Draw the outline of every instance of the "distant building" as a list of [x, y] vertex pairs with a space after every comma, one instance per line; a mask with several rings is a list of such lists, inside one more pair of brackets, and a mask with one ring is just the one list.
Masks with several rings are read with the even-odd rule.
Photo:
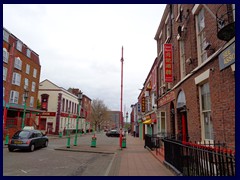
[[119, 129], [120, 125], [119, 127], [120, 120], [120, 116], [121, 112], [119, 111], [109, 111], [110, 120], [109, 121], [107, 127], [107, 129]]
[[[3, 115], [4, 137], [8, 132], [11, 137], [16, 130], [21, 129], [23, 124], [29, 126], [36, 126], [35, 119], [37, 113], [42, 112], [37, 108], [38, 92], [39, 83], [41, 67], [39, 57], [40, 56], [18, 38], [8, 31], [7, 29], [3, 28]], [[24, 106], [25, 102], [24, 93], [26, 98], [25, 119], [23, 123], [24, 110]]]
[[[46, 79], [40, 83], [39, 88], [39, 97], [41, 104], [41, 110], [46, 111], [38, 114], [38, 125], [40, 130], [45, 130], [49, 134], [58, 134], [62, 131], [65, 135], [67, 128], [72, 132], [76, 130], [78, 111], [78, 97], [74, 94], [61, 87], [58, 86]], [[89, 128], [90, 124], [86, 123], [86, 112], [83, 108], [90, 105], [84, 105], [85, 101], [84, 97], [82, 101], [79, 122], [78, 126], [79, 130], [83, 130], [84, 132]]]
[[[82, 107], [82, 111], [86, 121], [86, 123], [89, 129], [86, 130], [88, 130], [92, 129], [91, 124], [91, 104], [92, 100], [87, 96], [84, 94], [83, 93], [83, 97], [82, 102], [83, 100]], [[78, 88], [69, 88], [68, 91], [76, 95], [77, 96], [78, 96], [79, 90]]]

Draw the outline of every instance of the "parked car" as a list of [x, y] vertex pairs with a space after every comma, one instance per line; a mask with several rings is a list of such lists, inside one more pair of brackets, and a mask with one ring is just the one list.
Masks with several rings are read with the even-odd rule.
[[15, 150], [16, 149], [24, 150], [33, 151], [37, 148], [43, 147], [47, 147], [48, 145], [49, 140], [47, 136], [42, 133], [41, 131], [37, 130], [20, 130], [16, 132], [10, 140], [8, 146], [8, 150], [11, 152]]
[[118, 131], [116, 130], [111, 130], [107, 132], [106, 135], [106, 136], [111, 137], [119, 137], [120, 135]]

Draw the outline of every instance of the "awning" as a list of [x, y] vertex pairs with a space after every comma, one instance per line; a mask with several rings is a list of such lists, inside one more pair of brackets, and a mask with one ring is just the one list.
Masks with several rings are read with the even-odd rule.
[[152, 122], [152, 120], [150, 119], [146, 120], [142, 123], [145, 124], [151, 124]]
[[[3, 101], [3, 108], [4, 108], [6, 104], [6, 108], [9, 110], [16, 111], [24, 111], [24, 105], [17, 104], [13, 103], [5, 103], [5, 101]], [[26, 107], [26, 112], [37, 113], [45, 112], [45, 110], [42, 110], [31, 107]]]

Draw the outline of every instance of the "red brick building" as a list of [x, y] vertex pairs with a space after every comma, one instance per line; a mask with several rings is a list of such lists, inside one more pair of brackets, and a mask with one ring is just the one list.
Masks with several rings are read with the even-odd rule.
[[[148, 76], [145, 81], [144, 86], [139, 98], [147, 94], [150, 98], [150, 102], [154, 103], [154, 97], [150, 95], [156, 93], [156, 100], [157, 108], [156, 113], [157, 123], [153, 134], [164, 134], [178, 139], [182, 141], [202, 142], [206, 141], [211, 143], [219, 141], [225, 147], [235, 149], [235, 5], [231, 4], [167, 4], [155, 36], [157, 44], [157, 60], [155, 59]], [[156, 84], [152, 83], [151, 86], [156, 88], [148, 88], [149, 80], [149, 76], [155, 72], [155, 66], [157, 67], [156, 74], [157, 79]], [[144, 116], [151, 115], [153, 111], [150, 106], [150, 111], [142, 112], [141, 117], [143, 122], [145, 121]], [[149, 102], [145, 98], [144, 102], [138, 99], [138, 103], [145, 104], [145, 110]]]
[[[8, 31], [7, 29], [3, 28], [3, 117], [4, 115], [3, 121], [4, 137], [8, 132], [11, 137], [15, 131], [22, 128], [22, 125], [35, 126], [35, 121], [36, 113], [41, 112], [37, 108], [37, 103], [38, 91], [40, 75], [41, 67], [39, 57], [39, 55], [31, 49], [19, 39]], [[27, 92], [26, 104], [25, 113], [25, 119], [24, 116], [24, 106], [25, 102], [24, 93]], [[24, 117], [24, 124], [21, 122]]]

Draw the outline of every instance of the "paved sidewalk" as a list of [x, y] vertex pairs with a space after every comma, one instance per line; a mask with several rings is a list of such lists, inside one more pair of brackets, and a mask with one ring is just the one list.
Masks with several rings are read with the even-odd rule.
[[171, 171], [152, 155], [148, 150], [144, 148], [144, 141], [139, 139], [140, 138], [134, 138], [134, 137], [130, 135], [128, 136], [127, 137], [127, 148], [123, 149], [121, 155], [120, 153], [121, 159], [121, 161], [118, 175], [121, 176], [174, 176], [174, 173]]
[[85, 152], [94, 153], [99, 153], [114, 154], [112, 161], [110, 163], [109, 168], [107, 171], [106, 176], [175, 176], [175, 174], [162, 163], [154, 156], [152, 152], [144, 148], [144, 141], [134, 137], [130, 135], [127, 135], [126, 139], [126, 148], [120, 148], [117, 142], [119, 138], [115, 139], [116, 142], [112, 144], [106, 144], [102, 141], [102, 137], [98, 135], [97, 143], [97, 147], [92, 147], [88, 144], [82, 144], [78, 146], [73, 146], [72, 144], [70, 148], [63, 147], [57, 148], [54, 150], [73, 151]]

